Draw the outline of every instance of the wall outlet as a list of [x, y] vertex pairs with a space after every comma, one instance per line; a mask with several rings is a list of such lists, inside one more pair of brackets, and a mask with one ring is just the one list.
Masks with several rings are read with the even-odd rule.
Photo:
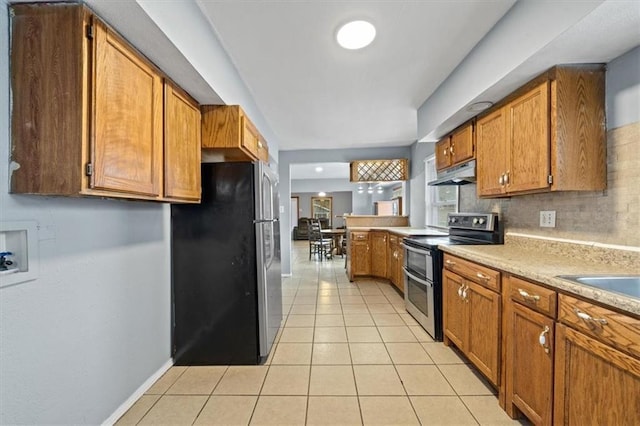
[[540, 211], [540, 227], [546, 227], [555, 228], [556, 224], [556, 211]]

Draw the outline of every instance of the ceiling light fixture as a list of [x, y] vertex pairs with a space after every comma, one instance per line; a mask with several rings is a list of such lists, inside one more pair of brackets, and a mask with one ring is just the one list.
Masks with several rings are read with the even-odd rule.
[[367, 190], [367, 193], [370, 194], [374, 193], [373, 192], [373, 188], [370, 184]]
[[315, 170], [318, 174], [319, 173], [323, 171], [323, 168], [319, 166], [317, 166], [316, 168], [315, 166]]
[[363, 48], [370, 44], [374, 39], [376, 35], [376, 29], [372, 24], [366, 21], [356, 20], [357, 21], [352, 21], [345, 24], [339, 29], [336, 35], [336, 39], [339, 45], [345, 49], [354, 50]]
[[357, 191], [360, 195], [361, 194], [365, 191], [364, 190], [362, 186], [363, 185], [358, 185]]
[[326, 195], [326, 193], [324, 192], [320, 192], [319, 191], [318, 196], [323, 197], [327, 196]]
[[483, 111], [487, 109], [493, 105], [493, 103], [488, 101], [480, 101], [482, 102], [477, 102], [472, 104], [467, 107], [467, 111], [472, 112], [478, 112]]

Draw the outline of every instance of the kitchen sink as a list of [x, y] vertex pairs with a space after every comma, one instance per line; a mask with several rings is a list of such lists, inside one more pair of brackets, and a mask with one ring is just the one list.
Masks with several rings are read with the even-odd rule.
[[601, 276], [566, 275], [557, 277], [560, 278], [597, 288], [618, 293], [640, 299], [640, 276], [619, 276], [615, 275]]

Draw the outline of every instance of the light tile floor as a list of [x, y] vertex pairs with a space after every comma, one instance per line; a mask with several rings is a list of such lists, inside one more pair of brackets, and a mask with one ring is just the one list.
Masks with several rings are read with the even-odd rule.
[[267, 362], [261, 366], [172, 367], [134, 405], [116, 424], [282, 425], [479, 425], [526, 424], [512, 420], [499, 408], [495, 392], [474, 369], [455, 351], [433, 340], [405, 311], [403, 298], [388, 283], [374, 279], [349, 283], [344, 268], [344, 259], [339, 257], [326, 261], [308, 260], [307, 242], [294, 242], [293, 276], [283, 279], [284, 325]]

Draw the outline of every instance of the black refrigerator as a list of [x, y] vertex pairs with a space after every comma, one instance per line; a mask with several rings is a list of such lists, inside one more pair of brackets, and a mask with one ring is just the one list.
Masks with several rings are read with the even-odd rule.
[[202, 204], [171, 205], [173, 358], [175, 365], [249, 365], [262, 363], [268, 356], [282, 321], [282, 306], [278, 182], [277, 175], [263, 163], [202, 163]]

